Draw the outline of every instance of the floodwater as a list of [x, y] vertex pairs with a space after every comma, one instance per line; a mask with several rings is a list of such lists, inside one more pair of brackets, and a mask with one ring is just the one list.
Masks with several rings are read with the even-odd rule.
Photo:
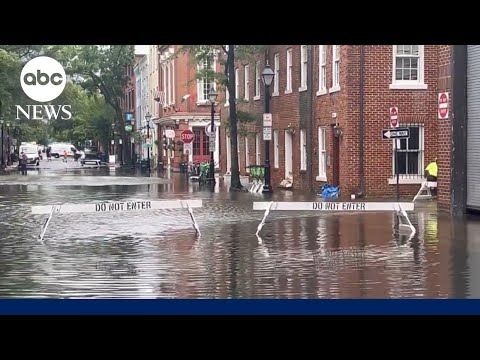
[[[225, 192], [225, 184], [221, 181], [214, 190], [190, 183], [182, 175], [172, 175], [170, 179], [134, 175], [131, 171], [101, 169], [57, 171], [42, 170], [29, 172], [27, 176], [12, 175], [0, 176], [0, 297], [103, 298], [475, 298], [480, 296], [480, 221], [473, 219], [458, 224], [445, 214], [437, 215], [435, 202], [419, 201], [409, 217], [418, 232], [411, 238], [392, 213], [366, 213], [270, 212], [259, 238], [255, 234], [264, 212], [252, 210], [252, 202], [269, 200], [288, 201], [319, 200], [314, 194], [303, 194], [277, 190], [268, 200], [261, 194]], [[184, 210], [164, 210], [136, 212], [64, 214], [54, 215], [42, 243], [37, 237], [47, 215], [31, 215], [31, 206], [108, 201], [143, 200], [203, 199], [203, 208], [193, 210], [202, 235], [196, 238], [188, 212]]]

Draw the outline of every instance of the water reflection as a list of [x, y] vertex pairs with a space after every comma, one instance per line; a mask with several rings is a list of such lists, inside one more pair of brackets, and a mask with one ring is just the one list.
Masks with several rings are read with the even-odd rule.
[[[110, 176], [100, 172], [73, 176], [71, 185], [53, 186], [47, 175], [26, 181], [1, 178], [0, 195], [0, 297], [122, 297], [169, 298], [293, 298], [478, 297], [480, 293], [480, 221], [473, 219], [463, 223], [454, 221], [446, 215], [437, 215], [434, 204], [427, 202], [418, 204], [410, 219], [418, 231], [411, 240], [392, 213], [334, 214], [306, 212], [302, 213], [272, 211], [259, 237], [254, 236], [263, 211], [252, 212], [252, 202], [262, 200], [264, 195], [246, 193], [226, 192], [220, 180], [214, 190], [186, 181], [185, 177], [173, 176], [168, 183], [155, 177]], [[55, 216], [49, 227], [44, 245], [35, 240], [45, 216], [30, 215], [31, 205], [117, 200], [174, 199], [202, 199], [205, 207], [193, 210], [203, 236], [196, 238], [187, 211], [169, 210], [141, 213], [97, 215], [93, 214], [64, 214]], [[272, 200], [291, 201], [313, 200], [315, 195], [276, 191]]]

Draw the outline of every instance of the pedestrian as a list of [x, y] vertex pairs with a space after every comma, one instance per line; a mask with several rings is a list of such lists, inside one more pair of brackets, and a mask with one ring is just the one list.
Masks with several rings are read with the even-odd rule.
[[63, 161], [66, 162], [68, 162], [67, 158], [68, 156], [67, 150], [64, 150], [64, 157]]
[[[426, 175], [427, 182], [437, 182], [438, 168], [437, 162], [437, 158], [436, 158], [431, 162], [429, 163], [425, 169], [425, 177]], [[437, 189], [436, 187], [431, 189], [432, 191], [432, 195], [435, 196], [437, 195]]]
[[51, 147], [48, 147], [46, 151], [47, 159], [47, 161], [51, 161]]
[[27, 175], [27, 163], [28, 159], [27, 155], [23, 152], [21, 153], [20, 162], [20, 166], [22, 174], [23, 175]]

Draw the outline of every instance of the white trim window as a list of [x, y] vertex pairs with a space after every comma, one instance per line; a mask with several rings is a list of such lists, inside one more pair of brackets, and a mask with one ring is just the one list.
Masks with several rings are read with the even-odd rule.
[[169, 61], [167, 64], [168, 72], [168, 105], [173, 105], [175, 101], [174, 96], [174, 65], [173, 61]]
[[172, 104], [175, 104], [176, 100], [175, 95], [175, 64], [174, 59], [172, 59], [171, 63], [172, 85]]
[[279, 168], [279, 147], [278, 134], [278, 130], [274, 130], [273, 132], [273, 136], [274, 158], [274, 168]]
[[239, 70], [237, 67], [235, 70], [235, 99], [239, 100], [238, 99], [239, 95]]
[[249, 99], [249, 66], [248, 64], [244, 66], [244, 100], [248, 101]]
[[[216, 84], [214, 80], [209, 78], [207, 75], [202, 78], [197, 80], [197, 94], [198, 98], [197, 105], [209, 105], [208, 93], [212, 86], [216, 91]], [[216, 68], [216, 60], [205, 59], [202, 63], [197, 66], [197, 70], [202, 70], [206, 68], [210, 68], [213, 72]]]
[[292, 73], [293, 53], [293, 49], [288, 49], [286, 53], [287, 66], [286, 67], [286, 87], [285, 94], [293, 93], [292, 92]]
[[318, 130], [318, 145], [319, 165], [318, 167], [319, 171], [318, 175], [316, 179], [318, 181], [327, 181], [327, 176], [326, 172], [327, 166], [326, 140], [326, 128], [324, 127], [319, 127]]
[[229, 96], [230, 98], [228, 87], [229, 86], [225, 85], [225, 105], [223, 106], [228, 107], [230, 105], [230, 101]]
[[278, 96], [279, 94], [279, 79], [280, 67], [279, 63], [280, 59], [280, 56], [277, 52], [274, 56], [274, 81], [273, 91], [272, 96]]
[[392, 84], [390, 84], [390, 89], [427, 89], [428, 85], [424, 83], [424, 45], [393, 45], [393, 49]]
[[326, 78], [326, 57], [327, 45], [319, 45], [319, 88], [317, 94], [317, 96], [322, 95], [327, 93]]
[[307, 90], [307, 76], [308, 72], [307, 68], [308, 64], [308, 49], [307, 45], [301, 45], [300, 50], [300, 86], [299, 91], [303, 91]]
[[307, 147], [306, 134], [306, 130], [301, 128], [300, 133], [300, 170], [307, 170]]
[[340, 54], [341, 46], [339, 45], [332, 45], [332, 87], [330, 88], [330, 92], [335, 92], [340, 90], [340, 58], [341, 52]]
[[163, 99], [163, 103], [160, 104], [164, 107], [162, 108], [166, 108], [168, 104], [167, 103], [167, 96], [166, 96], [168, 91], [167, 86], [167, 67], [165, 63], [164, 62], [161, 66], [162, 75], [163, 85], [163, 92], [164, 94]]
[[256, 137], [255, 141], [256, 141], [255, 145], [256, 149], [256, 165], [261, 165], [261, 151], [260, 134], [258, 133], [256, 133]]
[[255, 67], [255, 93], [254, 100], [259, 100], [260, 98], [260, 94], [261, 78], [260, 67], [260, 63], [261, 62], [257, 61]]
[[[399, 182], [404, 184], [411, 183], [415, 184], [420, 183], [424, 180], [424, 125], [408, 125], [401, 125], [410, 129], [410, 137], [407, 139], [396, 140], [398, 148], [399, 176]], [[395, 145], [395, 140], [392, 143], [392, 178], [389, 180], [389, 184], [396, 184], [395, 167], [395, 153], [394, 149]]]

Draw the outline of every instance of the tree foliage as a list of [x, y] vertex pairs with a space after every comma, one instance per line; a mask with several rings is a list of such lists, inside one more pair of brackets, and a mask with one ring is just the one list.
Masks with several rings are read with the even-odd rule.
[[[60, 58], [65, 65], [67, 74], [71, 75], [74, 82], [78, 84], [91, 95], [102, 94], [106, 104], [110, 105], [115, 115], [113, 120], [115, 127], [125, 141], [125, 123], [121, 106], [119, 101], [123, 96], [123, 92], [130, 79], [125, 70], [127, 65], [133, 65], [134, 59], [134, 45], [73, 45], [71, 46], [65, 46], [51, 50]], [[96, 125], [105, 131], [103, 121], [108, 114], [106, 113], [97, 119], [99, 123]], [[126, 155], [128, 162], [129, 151], [124, 155]], [[80, 130], [75, 133], [80, 135]]]
[[[224, 91], [228, 88], [229, 100], [229, 112], [228, 121], [223, 125], [229, 129], [232, 149], [237, 149], [237, 134], [247, 134], [246, 128], [241, 126], [254, 121], [255, 117], [247, 116], [247, 113], [237, 111], [237, 100], [235, 96], [235, 68], [236, 62], [254, 62], [256, 55], [263, 53], [266, 49], [266, 45], [184, 45], [179, 49], [179, 53], [186, 53], [190, 55], [196, 64], [202, 65], [205, 63], [212, 64], [215, 59], [221, 66], [222, 71], [218, 71], [210, 66], [200, 66], [196, 74], [196, 79], [207, 79], [207, 81], [216, 83], [219, 90]], [[240, 190], [243, 189], [240, 180], [240, 176], [238, 155], [238, 151], [231, 151], [231, 188]]]
[[[95, 76], [99, 77], [104, 84], [113, 84], [104, 92], [110, 95], [111, 102], [116, 106], [115, 101], [118, 101], [117, 95], [122, 92], [122, 84], [126, 80], [120, 76], [118, 82], [112, 79], [119, 74], [124, 74], [124, 67], [107, 66], [107, 60], [112, 60], [117, 53], [120, 63], [128, 56], [117, 48], [109, 50], [110, 57], [106, 59], [102, 58], [102, 53], [95, 53], [95, 62], [89, 63], [87, 59], [92, 59], [93, 55], [89, 52], [94, 46], [87, 47], [51, 45], [0, 45], [0, 115], [10, 123], [12, 132], [19, 141], [34, 141], [44, 145], [52, 141], [61, 141], [77, 143], [82, 143], [86, 140], [98, 140], [107, 148], [111, 132], [111, 125], [118, 117], [112, 104], [107, 104], [101, 90], [95, 86], [93, 79], [84, 74], [89, 71], [93, 71]], [[68, 120], [35, 121], [26, 119], [16, 120], [16, 105], [39, 104], [26, 96], [21, 88], [20, 75], [23, 65], [32, 58], [41, 55], [51, 56], [61, 62], [67, 73], [72, 75], [82, 86], [67, 82], [65, 89], [61, 95], [49, 104], [54, 105], [70, 104], [72, 111], [72, 118]], [[78, 66], [74, 68], [70, 59], [74, 59], [73, 64], [83, 58], [90, 65], [85, 67]]]

